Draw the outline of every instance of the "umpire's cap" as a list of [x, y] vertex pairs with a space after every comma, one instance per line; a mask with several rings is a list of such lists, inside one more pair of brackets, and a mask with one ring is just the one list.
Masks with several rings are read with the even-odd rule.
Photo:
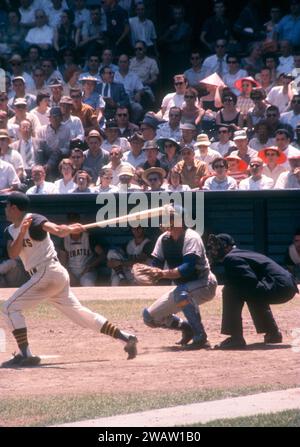
[[235, 244], [235, 242], [231, 235], [225, 233], [221, 233], [214, 236], [221, 242], [223, 246], [234, 246]]
[[11, 205], [16, 205], [19, 210], [22, 211], [26, 211], [28, 210], [30, 205], [30, 201], [29, 197], [25, 194], [21, 192], [13, 192], [7, 196], [6, 200], [1, 201], [1, 203], [5, 204], [9, 203]]

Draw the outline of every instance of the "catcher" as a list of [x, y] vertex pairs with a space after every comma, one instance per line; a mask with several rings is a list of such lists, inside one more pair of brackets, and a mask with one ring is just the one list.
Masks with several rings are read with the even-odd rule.
[[[202, 240], [198, 233], [190, 228], [186, 228], [183, 222], [184, 210], [180, 207], [171, 208], [170, 226], [157, 240], [152, 256], [152, 267], [135, 264], [133, 271], [137, 284], [153, 284], [161, 279], [171, 279], [176, 285], [172, 290], [158, 299], [148, 308], [144, 309], [143, 314], [144, 323], [151, 328], [164, 328], [182, 331], [182, 338], [178, 343], [188, 350], [192, 350], [210, 347], [200, 314], [199, 305], [212, 299], [215, 295], [217, 284], [215, 276], [211, 273], [209, 264]], [[181, 310], [187, 321], [183, 320], [175, 315]], [[163, 269], [166, 261], [169, 269]]]

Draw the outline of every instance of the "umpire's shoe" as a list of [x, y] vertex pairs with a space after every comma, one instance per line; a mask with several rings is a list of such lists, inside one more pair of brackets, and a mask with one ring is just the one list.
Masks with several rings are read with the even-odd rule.
[[233, 336], [227, 338], [217, 345], [215, 345], [214, 349], [225, 350], [236, 350], [245, 349], [246, 347], [246, 343], [245, 339], [241, 336], [237, 337], [233, 337]]
[[13, 354], [13, 357], [9, 360], [5, 362], [4, 361], [1, 365], [2, 368], [7, 368], [26, 367], [33, 367], [39, 365], [41, 360], [40, 357], [36, 356], [25, 357], [20, 354]]
[[282, 343], [283, 337], [282, 338], [282, 333], [279, 331], [274, 332], [266, 333], [264, 337], [264, 343], [269, 344], [271, 344]]
[[137, 355], [137, 341], [138, 343], [137, 337], [133, 335], [129, 335], [128, 340], [125, 345], [124, 350], [128, 355], [127, 360], [134, 359]]

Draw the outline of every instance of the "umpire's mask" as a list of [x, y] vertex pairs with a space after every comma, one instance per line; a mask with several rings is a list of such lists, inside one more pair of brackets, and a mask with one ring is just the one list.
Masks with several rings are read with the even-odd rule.
[[234, 239], [228, 234], [222, 233], [217, 235], [211, 234], [209, 235], [207, 245], [207, 253], [209, 258], [211, 262], [214, 262], [219, 261], [223, 259], [227, 253], [227, 248], [230, 247], [235, 247], [235, 243]]

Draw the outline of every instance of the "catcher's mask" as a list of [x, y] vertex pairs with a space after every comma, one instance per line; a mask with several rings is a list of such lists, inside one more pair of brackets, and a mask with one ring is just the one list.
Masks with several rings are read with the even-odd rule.
[[207, 252], [208, 256], [212, 262], [213, 261], [222, 260], [227, 253], [227, 248], [230, 247], [235, 247], [235, 243], [234, 239], [228, 234], [222, 233], [217, 235], [211, 234], [209, 235], [207, 245]]

